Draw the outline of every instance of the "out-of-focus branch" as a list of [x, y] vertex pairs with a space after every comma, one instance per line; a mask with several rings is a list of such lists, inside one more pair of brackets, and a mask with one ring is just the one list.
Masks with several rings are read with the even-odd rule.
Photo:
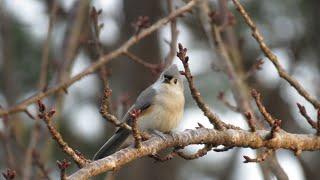
[[192, 0], [184, 6], [176, 10], [168, 15], [168, 16], [161, 19], [149, 27], [143, 30], [139, 33], [132, 37], [121, 46], [117, 49], [99, 58], [99, 60], [95, 62], [90, 66], [80, 73], [71, 78], [60, 83], [54, 87], [50, 88], [45, 92], [40, 92], [27, 99], [20, 103], [6, 110], [0, 109], [0, 117], [6, 114], [10, 114], [22, 111], [24, 111], [28, 105], [34, 103], [38, 100], [46, 97], [70, 86], [84, 77], [94, 72], [99, 69], [99, 68], [113, 59], [120, 56], [132, 46], [137, 43], [142, 39], [148, 36], [173, 19], [179, 16], [184, 13], [189, 11], [196, 5], [199, 0]]
[[86, 29], [85, 29], [87, 24], [86, 24], [88, 17], [89, 9], [90, 5], [90, 1], [86, 0], [79, 0], [74, 2], [72, 7], [68, 15], [69, 16], [67, 20], [67, 26], [63, 41], [62, 48], [63, 61], [61, 61], [61, 66], [58, 71], [58, 81], [59, 83], [64, 81], [69, 78], [72, 65], [74, 61], [79, 49], [81, 46], [81, 39], [84, 33]]
[[[235, 70], [235, 66], [232, 61], [231, 57], [228, 52], [225, 43], [222, 38], [222, 34], [224, 29], [228, 23], [227, 15], [228, 11], [227, 7], [224, 1], [219, 2], [220, 7], [220, 11], [216, 12], [217, 17], [213, 17], [209, 18], [209, 14], [213, 12], [210, 9], [207, 1], [203, 1], [200, 5], [200, 19], [209, 41], [211, 47], [218, 57], [219, 61], [224, 68], [224, 72], [228, 75], [230, 81], [232, 93], [233, 93], [237, 106], [238, 110], [243, 113], [248, 112], [252, 115], [252, 121], [248, 124], [253, 132], [256, 128], [257, 125], [259, 129], [262, 129], [261, 123], [257, 119], [251, 106], [247, 90], [249, 89], [246, 84], [242, 78], [238, 78], [242, 76], [242, 74], [238, 74], [238, 71]], [[222, 19], [218, 22], [213, 22], [213, 19], [218, 19]]]
[[41, 172], [44, 179], [50, 180], [49, 174], [50, 172], [49, 170], [45, 168], [45, 164], [42, 162], [41, 162], [39, 153], [38, 152], [34, 150], [32, 153], [33, 159], [34, 164], [39, 168], [40, 172]]
[[[217, 10], [215, 11], [210, 10], [209, 6], [208, 1], [204, 1], [200, 6], [201, 9], [200, 14], [202, 14], [201, 19], [203, 25], [212, 48], [218, 56], [220, 62], [225, 68], [224, 72], [228, 75], [230, 82], [231, 88], [238, 108], [242, 113], [246, 119], [251, 131], [255, 131], [258, 129], [264, 129], [263, 123], [257, 118], [252, 106], [249, 94], [249, 88], [245, 80], [245, 74], [242, 66], [243, 62], [240, 51], [239, 47], [234, 30], [232, 26], [229, 26], [234, 24], [234, 19], [232, 13], [228, 10], [227, 1], [225, 0], [218, 0], [219, 6]], [[272, 167], [279, 167], [279, 164], [275, 158], [275, 156], [272, 156], [274, 163], [271, 165], [270, 161], [267, 162]], [[278, 172], [283, 172], [280, 174], [285, 174], [282, 168], [272, 168], [278, 170]], [[265, 169], [265, 166], [261, 165], [262, 169]], [[211, 15], [209, 20], [208, 16], [209, 13]], [[279, 177], [278, 175], [275, 176]]]
[[258, 71], [262, 69], [262, 64], [263, 66], [264, 62], [262, 59], [258, 59], [256, 63], [253, 64], [247, 73], [246, 73], [244, 78], [242, 79], [247, 79], [251, 76]]
[[[170, 48], [169, 52], [165, 59], [165, 60], [164, 64], [166, 68], [168, 66], [173, 62], [175, 56], [177, 43], [179, 31], [177, 29], [177, 24], [176, 19], [172, 19], [170, 23], [171, 35], [171, 40], [170, 45], [169, 43]], [[171, 14], [174, 10], [173, 0], [167, 0], [168, 8], [168, 9]]]
[[47, 36], [43, 47], [42, 60], [39, 81], [39, 85], [38, 85], [40, 90], [45, 90], [45, 88], [47, 85], [48, 68], [49, 62], [49, 53], [51, 37], [53, 29], [53, 25], [55, 21], [56, 17], [56, 13], [58, 8], [58, 5], [56, 0], [54, 0], [53, 3], [52, 10], [51, 8], [49, 23], [48, 27]]
[[289, 75], [287, 71], [281, 66], [277, 57], [265, 43], [261, 34], [259, 30], [256, 26], [252, 19], [238, 0], [232, 0], [236, 7], [239, 12], [244, 19], [247, 24], [250, 28], [252, 32], [252, 35], [258, 43], [260, 47], [260, 48], [268, 59], [273, 63], [279, 74], [279, 76], [285, 80], [292, 86], [297, 90], [297, 92], [313, 105], [315, 109], [319, 109], [320, 107], [320, 103], [317, 99], [307, 92], [304, 88], [296, 79]]
[[262, 148], [262, 147], [270, 149], [280, 149], [280, 148], [292, 150], [299, 149], [299, 148], [303, 151], [314, 151], [320, 149], [320, 137], [312, 135], [293, 134], [280, 131], [275, 138], [268, 140], [269, 131], [259, 130], [253, 133], [242, 130], [236, 130], [230, 129], [223, 131], [212, 129], [201, 128], [194, 130], [188, 130], [170, 135], [165, 135], [162, 137], [157, 136], [143, 142], [141, 148], [137, 149], [133, 147], [128, 147], [100, 160], [92, 162], [68, 177], [67, 179], [87, 179], [89, 178], [110, 170], [116, 169], [134, 160], [154, 153], [170, 147], [185, 146], [192, 144], [209, 144], [230, 146], [239, 147]]
[[[55, 21], [57, 8], [58, 8], [57, 2], [58, 1], [54, 0], [52, 8], [50, 14], [48, 29], [46, 40], [43, 47], [42, 58], [42, 60], [39, 78], [39, 83], [38, 87], [40, 91], [44, 91], [46, 89], [47, 85], [48, 68], [49, 62], [49, 53], [51, 36], [53, 28], [53, 25]], [[22, 179], [26, 180], [30, 179], [32, 166], [33, 153], [35, 149], [39, 139], [40, 127], [39, 119], [35, 117], [26, 109], [25, 111], [28, 116], [32, 119], [34, 120], [34, 126], [31, 133], [29, 145], [26, 151], [24, 160], [23, 169], [23, 174]], [[39, 161], [34, 161], [37, 162]]]
[[39, 139], [40, 132], [40, 128], [39, 119], [34, 119], [35, 123], [31, 133], [29, 144], [29, 145], [25, 153], [23, 167], [23, 174], [22, 179], [26, 180], [30, 179], [32, 166], [33, 157], [33, 152], [35, 149]]
[[149, 63], [139, 57], [128, 51], [125, 51], [124, 54], [125, 55], [131, 59], [132, 60], [153, 71], [154, 70], [158, 69], [160, 66], [159, 64], [155, 64]]
[[224, 92], [221, 91], [221, 93], [220, 91], [217, 97], [219, 101], [220, 100], [226, 107], [235, 112], [241, 113], [241, 112], [238, 107], [237, 107], [234, 105], [233, 105], [227, 100], [225, 98]]

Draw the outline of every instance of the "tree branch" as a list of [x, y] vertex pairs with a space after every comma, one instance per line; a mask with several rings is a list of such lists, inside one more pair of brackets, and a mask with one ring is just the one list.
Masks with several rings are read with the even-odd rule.
[[0, 108], [0, 117], [6, 114], [10, 114], [19, 112], [25, 110], [27, 106], [36, 102], [37, 100], [42, 99], [50, 95], [58, 92], [62, 90], [67, 88], [84, 77], [94, 72], [99, 69], [99, 68], [113, 59], [120, 56], [125, 52], [132, 46], [136, 44], [141, 40], [157, 30], [161, 27], [182, 14], [189, 11], [196, 5], [199, 0], [192, 0], [184, 6], [176, 10], [168, 15], [168, 16], [161, 19], [148, 28], [141, 30], [141, 32], [133, 36], [121, 46], [117, 49], [99, 58], [99, 60], [95, 62], [89, 67], [80, 73], [69, 79], [65, 81], [60, 83], [56, 86], [49, 89], [45, 92], [40, 92], [27, 99], [20, 103], [6, 110]]
[[281, 66], [277, 57], [264, 42], [263, 37], [253, 21], [242, 5], [240, 3], [238, 0], [232, 0], [236, 7], [239, 12], [244, 19], [247, 24], [250, 28], [252, 32], [252, 35], [258, 43], [260, 47], [260, 48], [268, 59], [273, 63], [278, 72], [279, 76], [285, 80], [292, 86], [297, 90], [297, 92], [313, 105], [315, 109], [319, 109], [320, 107], [320, 103], [316, 98], [309, 94], [299, 82], [294, 78], [288, 74], [282, 66]]
[[269, 131], [259, 130], [253, 133], [242, 130], [236, 130], [230, 129], [223, 131], [212, 129], [200, 128], [195, 130], [188, 130], [170, 135], [165, 135], [162, 137], [153, 137], [150, 139], [141, 143], [141, 148], [137, 149], [133, 147], [128, 147], [100, 160], [92, 162], [68, 177], [69, 180], [78, 179], [87, 179], [91, 177], [120, 167], [136, 159], [149, 155], [154, 154], [159, 151], [170, 147], [183, 146], [194, 144], [209, 144], [239, 147], [247, 147], [255, 149], [264, 147], [270, 149], [284, 149], [293, 150], [300, 149], [303, 151], [315, 151], [320, 149], [320, 137], [312, 135], [293, 134], [280, 131], [275, 138], [268, 140]]

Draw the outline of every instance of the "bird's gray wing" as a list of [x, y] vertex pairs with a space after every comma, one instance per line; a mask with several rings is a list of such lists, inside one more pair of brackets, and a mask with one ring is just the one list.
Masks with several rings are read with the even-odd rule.
[[130, 116], [130, 112], [135, 109], [136, 110], [140, 110], [142, 115], [145, 111], [147, 111], [150, 106], [152, 106], [152, 103], [154, 98], [156, 94], [156, 90], [151, 86], [141, 92], [136, 101], [135, 104], [133, 104], [126, 114], [123, 119], [123, 122], [125, 122], [129, 124], [129, 125], [133, 125], [132, 124]]
[[[129, 129], [119, 128], [116, 132], [99, 150], [95, 155], [93, 159], [96, 160], [110, 155], [117, 151], [117, 150], [123, 143], [131, 133]], [[126, 114], [123, 119], [123, 122], [125, 122], [132, 126], [132, 119], [129, 113], [134, 109], [136, 110], [140, 110], [141, 112], [142, 113], [148, 109], [152, 104], [153, 99], [156, 95], [156, 91], [150, 85], [150, 87], [144, 90], [138, 97], [135, 103], [129, 110]]]

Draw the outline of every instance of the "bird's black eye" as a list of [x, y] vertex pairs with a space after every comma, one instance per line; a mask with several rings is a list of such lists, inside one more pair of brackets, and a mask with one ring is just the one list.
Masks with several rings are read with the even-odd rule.
[[174, 84], [177, 84], [177, 79], [174, 79]]
[[168, 75], [164, 75], [164, 78], [170, 81], [173, 77], [173, 76]]

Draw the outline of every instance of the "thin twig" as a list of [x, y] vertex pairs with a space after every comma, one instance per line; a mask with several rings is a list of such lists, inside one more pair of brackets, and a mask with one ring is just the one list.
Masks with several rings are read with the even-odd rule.
[[220, 91], [217, 97], [219, 101], [220, 100], [226, 107], [235, 112], [240, 113], [241, 113], [240, 109], [234, 105], [233, 105], [228, 101], [225, 99], [224, 92], [221, 91], [221, 93]]
[[22, 179], [26, 180], [30, 179], [31, 175], [32, 164], [33, 158], [33, 152], [37, 145], [40, 137], [40, 126], [39, 119], [36, 119], [34, 123], [34, 126], [32, 130], [30, 138], [29, 145], [25, 153], [23, 167], [23, 174]]
[[298, 103], [297, 104], [298, 108], [300, 113], [307, 121], [311, 126], [313, 128], [317, 130], [318, 128], [318, 126], [316, 122], [312, 120], [312, 118], [308, 115], [306, 110], [305, 107]]
[[46, 169], [44, 164], [45, 163], [41, 162], [39, 153], [34, 150], [32, 153], [33, 159], [34, 164], [38, 167], [43, 176], [43, 178], [50, 180], [51, 178], [49, 176], [49, 172], [50, 174], [49, 170]]
[[49, 131], [53, 139], [57, 142], [61, 149], [75, 161], [79, 167], [83, 167], [85, 165], [90, 161], [86, 159], [77, 152], [70, 147], [63, 139], [61, 135], [56, 129], [53, 125], [51, 120], [55, 112], [55, 110], [46, 111], [46, 108], [44, 104], [43, 105], [41, 101], [38, 101], [39, 114], [39, 118], [43, 120], [46, 124]]
[[[227, 9], [226, 2], [219, 1], [220, 7], [220, 11], [216, 12], [222, 17], [217, 17], [225, 21], [218, 24], [215, 24], [211, 19], [210, 21], [209, 15], [211, 11], [209, 6], [208, 1], [203, 1], [200, 6], [201, 10], [200, 13], [200, 19], [207, 36], [211, 48], [215, 53], [218, 57], [220, 64], [224, 67], [223, 71], [228, 75], [230, 82], [231, 87], [238, 109], [242, 112], [250, 112], [252, 115], [252, 127], [257, 126], [260, 130], [263, 127], [260, 121], [256, 118], [252, 107], [249, 100], [248, 91], [248, 87], [242, 78], [236, 78], [242, 76], [241, 69], [236, 70], [236, 64], [232, 60], [227, 49], [225, 42], [223, 41], [222, 30], [227, 27], [222, 24], [228, 24], [227, 19], [227, 14], [229, 10]], [[255, 129], [251, 129], [252, 131]]]
[[252, 114], [251, 112], [245, 112], [244, 114], [247, 120], [249, 126], [252, 132], [255, 132], [256, 131], [255, 122], [254, 124], [255, 120], [254, 122]]
[[0, 109], [0, 117], [6, 114], [10, 114], [22, 111], [24, 111], [28, 105], [36, 102], [37, 100], [42, 99], [50, 95], [58, 92], [68, 87], [74, 83], [78, 81], [84, 77], [94, 72], [99, 69], [99, 68], [113, 59], [120, 56], [132, 46], [137, 43], [142, 39], [148, 36], [157, 30], [161, 27], [180, 15], [189, 11], [196, 5], [199, 0], [192, 0], [184, 6], [176, 10], [168, 15], [168, 16], [161, 19], [148, 28], [144, 29], [138, 34], [132, 37], [121, 46], [117, 49], [99, 58], [99, 60], [95, 62], [90, 66], [84, 70], [80, 73], [69, 79], [59, 83], [59, 84], [49, 89], [45, 92], [40, 92], [27, 99], [20, 103], [6, 110]]
[[141, 112], [141, 110], [139, 109], [134, 109], [129, 113], [132, 123], [132, 132], [135, 142], [135, 147], [139, 149], [140, 147], [141, 149], [141, 145], [142, 137], [138, 128], [138, 126], [137, 121], [139, 116]]
[[260, 47], [260, 48], [269, 60], [273, 63], [279, 74], [279, 76], [285, 80], [292, 86], [297, 90], [297, 92], [313, 105], [315, 109], [319, 109], [320, 107], [320, 102], [314, 97], [308, 93], [305, 89], [296, 79], [289, 75], [281, 65], [277, 57], [266, 44], [263, 39], [263, 37], [255, 24], [252, 19], [238, 0], [232, 0], [236, 7], [236, 8], [244, 19], [247, 24], [250, 28], [252, 32], [252, 35], [258, 43]]
[[[81, 35], [86, 24], [86, 20], [88, 15], [88, 11], [90, 6], [90, 1], [84, 0], [78, 0], [80, 1], [75, 1], [71, 10], [70, 9], [69, 17], [67, 21], [68, 26], [64, 35], [63, 44], [62, 54], [63, 56], [63, 61], [61, 61], [61, 67], [59, 68], [58, 77], [58, 81], [59, 83], [64, 81], [69, 78], [71, 70], [71, 68], [79, 49], [81, 41], [80, 42]], [[68, 88], [66, 87], [63, 89], [65, 90]]]
[[262, 69], [262, 64], [263, 66], [264, 62], [262, 59], [258, 59], [256, 63], [254, 63], [245, 75], [243, 79], [247, 79], [253, 75], [253, 74]]
[[192, 154], [188, 155], [190, 154], [186, 154], [181, 151], [177, 151], [176, 153], [181, 157], [184, 159], [189, 160], [198, 159], [196, 158], [202, 157], [207, 154], [211, 149], [212, 151], [212, 148], [213, 146], [209, 144], [206, 144], [203, 148], [199, 149], [196, 153]]
[[185, 48], [179, 43], [179, 47], [178, 45], [179, 50], [177, 53], [178, 58], [180, 59], [184, 67], [184, 72], [181, 73], [186, 77], [186, 78], [188, 82], [189, 88], [191, 92], [193, 98], [197, 104], [199, 108], [203, 111], [204, 115], [208, 117], [209, 121], [219, 130], [224, 130], [227, 128], [237, 128], [233, 126], [225, 124], [219, 117], [212, 112], [210, 110], [207, 104], [205, 104], [205, 103], [200, 95], [200, 92], [195, 88], [193, 80], [193, 75], [192, 77], [188, 62], [189, 58], [190, 57], [186, 56], [187, 49]]
[[179, 156], [184, 159], [187, 160], [192, 160], [197, 159], [204, 156], [211, 150], [213, 146], [211, 145], [206, 144], [203, 148], [199, 149], [196, 153], [192, 154], [187, 154], [181, 151], [178, 151], [182, 148], [176, 148], [170, 153], [163, 157], [161, 157], [157, 154], [150, 155], [150, 157], [154, 158], [157, 162], [164, 162], [172, 159], [177, 156]]
[[154, 70], [158, 69], [160, 66], [159, 64], [155, 64], [149, 63], [141, 58], [128, 51], [125, 51], [123, 54], [128, 57], [132, 60], [153, 71]]
[[258, 108], [261, 113], [264, 117], [264, 118], [268, 123], [271, 127], [272, 127], [274, 123], [274, 118], [270, 115], [272, 114], [269, 114], [264, 106], [261, 101], [261, 96], [259, 92], [258, 92], [254, 89], [252, 89], [251, 92], [252, 97], [254, 98]]
[[[100, 108], [100, 113], [104, 119], [105, 119], [113, 124], [117, 127], [120, 127], [131, 130], [131, 127], [124, 122], [123, 123], [118, 120], [115, 116], [111, 114], [110, 109], [110, 102], [112, 91], [109, 86], [108, 77], [109, 77], [109, 73], [104, 65], [100, 68], [100, 70], [99, 74], [103, 82], [104, 88], [104, 90], [102, 100]], [[91, 22], [92, 29], [92, 33], [94, 40], [95, 48], [95, 52], [92, 53], [92, 55], [96, 54], [100, 57], [104, 56], [103, 55], [103, 51], [101, 46], [100, 37], [100, 33], [102, 29], [103, 25], [104, 24], [99, 24], [99, 16], [101, 15], [102, 11], [103, 10], [97, 10], [93, 7], [91, 11], [91, 16], [92, 24]]]
[[259, 155], [257, 158], [251, 158], [248, 156], [243, 156], [245, 159], [244, 163], [248, 163], [253, 162], [257, 163], [265, 161], [267, 157], [271, 155], [274, 151], [275, 150], [269, 149]]
[[100, 113], [104, 119], [105, 119], [110, 122], [117, 127], [119, 127], [124, 128], [129, 130], [133, 129], [128, 124], [124, 122], [120, 122], [115, 116], [110, 113], [109, 113], [107, 104], [108, 100], [109, 95], [110, 97], [111, 91], [112, 90], [106, 89], [105, 88], [100, 109]]

